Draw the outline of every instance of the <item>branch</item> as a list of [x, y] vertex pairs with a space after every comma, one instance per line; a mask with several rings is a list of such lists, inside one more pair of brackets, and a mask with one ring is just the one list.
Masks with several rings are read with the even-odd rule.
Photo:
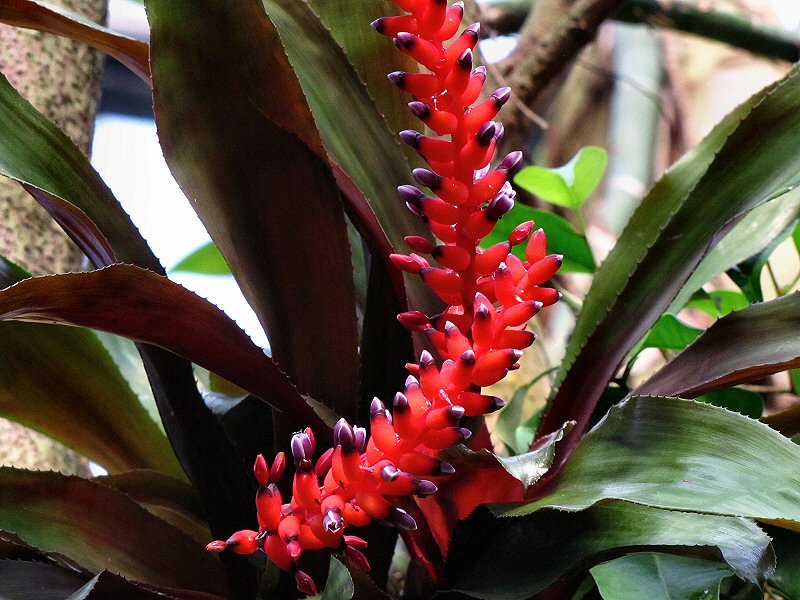
[[[800, 60], [800, 37], [786, 30], [773, 26], [763, 25], [744, 15], [708, 8], [702, 8], [693, 3], [681, 0], [628, 0], [612, 18], [623, 22], [644, 23], [657, 27], [693, 34], [749, 51], [756, 55], [793, 62]], [[482, 5], [485, 25], [489, 31], [499, 35], [518, 32], [531, 8], [531, 0], [487, 0]]]

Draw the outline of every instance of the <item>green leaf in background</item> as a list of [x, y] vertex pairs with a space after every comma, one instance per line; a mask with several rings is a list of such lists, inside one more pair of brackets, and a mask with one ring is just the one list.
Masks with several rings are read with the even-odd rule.
[[759, 393], [748, 390], [737, 388], [727, 388], [718, 390], [699, 396], [697, 400], [727, 409], [744, 415], [753, 419], [759, 419], [763, 412], [764, 404], [763, 397]]
[[703, 330], [687, 325], [671, 314], [665, 314], [654, 325], [641, 344], [640, 349], [649, 348], [656, 348], [677, 350], [681, 350], [690, 344], [702, 334]]
[[797, 219], [800, 202], [800, 194], [785, 194], [780, 197], [770, 201], [750, 212], [715, 246], [696, 268], [670, 306], [668, 312], [675, 313], [686, 304], [690, 297], [706, 283], [715, 277], [725, 272], [733, 266], [758, 253], [768, 246]]
[[508, 516], [528, 514], [542, 508], [578, 511], [605, 500], [617, 499], [665, 509], [744, 517], [768, 521], [781, 520], [786, 526], [800, 528], [800, 472], [795, 466], [800, 463], [800, 447], [764, 424], [718, 407], [689, 400], [670, 398], [635, 396], [612, 408], [604, 419], [581, 440], [569, 460], [543, 496], [531, 502], [504, 506], [495, 512]]
[[695, 297], [686, 304], [686, 308], [693, 308], [701, 310], [710, 316], [716, 318], [726, 316], [732, 312], [743, 309], [750, 304], [746, 297], [740, 292], [729, 290], [713, 290], [707, 293], [702, 291], [702, 297]]
[[764, 298], [761, 283], [761, 275], [770, 258], [778, 246], [791, 235], [794, 227], [788, 226], [760, 252], [735, 265], [726, 271], [731, 280], [740, 288], [747, 299], [751, 302], [762, 302]]
[[722, 121], [700, 145], [688, 153], [657, 182], [642, 202], [594, 279], [569, 342], [551, 406], [540, 428], [541, 433], [552, 431], [568, 420], [575, 420], [578, 424], [559, 446], [557, 464], [570, 453], [584, 431], [603, 391], [628, 353], [665, 311], [704, 256], [744, 214], [800, 183], [800, 156], [793, 149], [800, 145], [800, 67], [796, 67], [787, 77], [751, 98]]
[[506, 457], [493, 456], [508, 473], [521, 482], [525, 491], [542, 477], [549, 469], [552, 464], [555, 453], [556, 444], [562, 440], [564, 435], [569, 432], [574, 424], [570, 422], [558, 430], [537, 440], [535, 445], [530, 451], [523, 454]]
[[180, 478], [184, 475], [164, 434], [144, 409], [104, 347], [91, 330], [34, 323], [8, 322], [0, 325], [0, 414], [49, 435], [113, 472], [118, 472], [136, 468], [150, 468]]
[[350, 600], [353, 596], [355, 592], [355, 588], [353, 580], [347, 567], [338, 559], [332, 556], [330, 560], [328, 579], [324, 590], [321, 595], [321, 600]]
[[514, 182], [525, 190], [545, 200], [557, 205], [572, 209], [578, 209], [589, 197], [602, 179], [607, 163], [607, 155], [604, 149], [598, 147], [590, 146], [581, 149], [568, 163], [561, 167], [552, 169], [536, 166], [529, 166], [522, 169], [514, 178]]
[[721, 580], [733, 574], [725, 564], [701, 559], [658, 553], [634, 553], [593, 567], [590, 571], [604, 600], [640, 600], [644, 598], [651, 600], [718, 600]]
[[793, 390], [794, 390], [795, 394], [800, 395], [800, 369], [793, 369], [789, 371]]
[[109, 569], [127, 578], [157, 586], [200, 590], [225, 595], [227, 587], [219, 560], [186, 535], [149, 513], [124, 494], [105, 486], [82, 479], [49, 472], [31, 472], [5, 467], [0, 469], [0, 519], [3, 529], [14, 531], [23, 540], [44, 552], [55, 552], [63, 554], [84, 568], [96, 573]]
[[693, 343], [633, 392], [638, 395], [666, 395], [692, 397], [710, 391], [757, 379], [766, 375], [797, 367], [800, 363], [800, 338], [797, 333], [800, 322], [800, 292], [767, 302], [754, 304], [721, 318]]
[[230, 275], [231, 271], [221, 253], [213, 242], [209, 242], [188, 255], [169, 270], [175, 272], [186, 272], [207, 275]]
[[[517, 202], [510, 212], [500, 219], [492, 232], [482, 242], [483, 248], [507, 240], [509, 235], [517, 225], [526, 221], [533, 220], [546, 232], [548, 240], [548, 252], [563, 255], [564, 259], [561, 271], [566, 272], [593, 273], [596, 268], [592, 253], [585, 237], [577, 232], [567, 220], [557, 214], [532, 208]], [[515, 247], [513, 251], [519, 258], [524, 258], [524, 243]]]
[[696, 555], [701, 553], [712, 559], [720, 555], [736, 574], [747, 581], [762, 582], [774, 572], [775, 556], [768, 537], [753, 523], [746, 519], [664, 510], [622, 502], [611, 502], [574, 513], [546, 510], [522, 517], [508, 518], [495, 515], [487, 507], [481, 507], [457, 527], [448, 553], [444, 581], [446, 587], [484, 600], [525, 600], [561, 578], [583, 574], [596, 563], [625, 554], [638, 547], [644, 551], [657, 545], [661, 551]]
[[766, 526], [766, 532], [772, 539], [778, 559], [774, 575], [770, 580], [770, 585], [774, 587], [787, 598], [794, 599], [800, 598], [800, 534], [773, 526]]

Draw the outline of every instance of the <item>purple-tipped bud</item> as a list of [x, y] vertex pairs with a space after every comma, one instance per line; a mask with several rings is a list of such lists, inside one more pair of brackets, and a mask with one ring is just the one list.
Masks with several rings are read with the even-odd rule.
[[487, 74], [487, 70], [485, 66], [484, 65], [480, 65], [474, 69], [472, 74], [475, 76], [481, 77], [485, 79], [486, 79]]
[[294, 434], [291, 440], [291, 449], [297, 469], [306, 472], [310, 470], [311, 466], [311, 459], [313, 452], [313, 447], [310, 438], [303, 432]]
[[425, 497], [429, 496], [438, 491], [437, 486], [431, 482], [427, 480], [414, 480], [415, 494], [420, 497]]
[[431, 107], [423, 102], [417, 101], [411, 101], [408, 105], [412, 113], [417, 117], [421, 119], [425, 119], [429, 115], [431, 111]]
[[474, 23], [465, 29], [464, 33], [461, 35], [467, 34], [471, 36], [475, 39], [479, 39], [481, 27], [480, 23]]
[[[513, 360], [514, 364], [515, 363], [522, 357], [523, 353], [521, 350], [520, 350], [515, 349], [510, 352], [510, 356]], [[541, 306], [537, 306], [537, 310], [541, 310]], [[537, 304], [541, 305], [542, 304], [538, 302], [535, 304]]]
[[491, 313], [488, 307], [484, 305], [480, 305], [478, 309], [474, 313], [475, 318], [481, 320], [488, 319]]
[[456, 65], [462, 69], [467, 70], [471, 70], [473, 62], [474, 57], [471, 49], [465, 49], [456, 61]]
[[523, 155], [521, 151], [515, 151], [508, 154], [503, 160], [498, 167], [498, 169], [506, 171], [511, 176], [517, 172], [521, 168], [523, 160]]
[[317, 587], [313, 580], [307, 573], [298, 570], [295, 574], [297, 588], [300, 592], [309, 596], [317, 596]]
[[464, 3], [463, 1], [459, 1], [454, 3], [451, 7], [460, 10], [463, 15], [464, 9]]
[[435, 173], [427, 169], [421, 168], [417, 168], [412, 171], [412, 175], [415, 180], [422, 185], [432, 190], [436, 190], [440, 188], [442, 184], [442, 178]]
[[455, 471], [454, 467], [449, 463], [443, 461], [439, 464], [438, 471], [438, 475], [450, 475], [456, 472]]
[[407, 394], [410, 389], [417, 388], [420, 386], [419, 382], [413, 375], [409, 375], [406, 380], [404, 384], [404, 392]]
[[334, 426], [334, 446], [340, 446], [344, 452], [349, 452], [355, 449], [356, 447], [354, 431], [348, 422], [343, 417]]
[[412, 47], [416, 44], [417, 40], [417, 36], [413, 34], [406, 32], [399, 32], [394, 40], [396, 45], [401, 48], [408, 48]]
[[455, 326], [451, 321], [446, 321], [444, 328], [446, 337], [450, 337], [460, 333], [460, 331], [457, 326]]
[[422, 136], [421, 133], [414, 130], [402, 130], [399, 134], [401, 141], [415, 148], [419, 147], [419, 141]]
[[490, 219], [497, 220], [509, 212], [514, 207], [514, 201], [510, 196], [502, 192], [500, 192], [489, 202], [485, 209], [486, 214]]
[[323, 526], [328, 532], [334, 533], [340, 530], [344, 527], [344, 521], [340, 512], [340, 511], [334, 508], [329, 508], [326, 512], [323, 518]]
[[405, 412], [409, 409], [409, 402], [406, 396], [402, 392], [397, 392], [394, 398], [393, 405], [395, 413], [401, 414]]
[[354, 426], [353, 428], [356, 448], [359, 452], [363, 452], [365, 449], [367, 441], [367, 433], [365, 427]]
[[504, 407], [505, 407], [506, 403], [504, 400], [496, 396], [491, 396], [489, 397], [493, 405], [493, 409], [491, 410], [498, 410]]
[[472, 433], [469, 429], [465, 428], [458, 428], [458, 430], [463, 442], [464, 441], [471, 437]]
[[381, 471], [381, 475], [382, 479], [388, 482], [395, 481], [401, 473], [399, 469], [393, 465], [386, 465]]
[[422, 199], [425, 198], [425, 194], [420, 190], [414, 186], [410, 185], [402, 185], [397, 188], [398, 193], [403, 201], [408, 202], [412, 202], [418, 205]]
[[434, 365], [435, 363], [433, 356], [427, 350], [423, 350], [420, 355], [420, 359], [419, 363], [420, 367], [424, 368], [428, 368]]
[[476, 141], [482, 146], [487, 146], [494, 139], [496, 128], [496, 122], [490, 121], [483, 124], [478, 131], [476, 135]]
[[465, 412], [465, 408], [461, 406], [457, 405], [453, 405], [447, 411], [449, 416], [454, 422], [458, 420], [464, 416]]
[[388, 74], [387, 76], [389, 80], [402, 90], [405, 84], [405, 79], [406, 73], [402, 71], [396, 71]]
[[370, 416], [374, 417], [378, 415], [386, 415], [386, 409], [384, 404], [381, 400], [376, 397], [372, 401], [370, 407]]
[[505, 131], [503, 123], [498, 122], [496, 125], [494, 139], [497, 143], [501, 142], [504, 136]]
[[391, 507], [390, 512], [386, 520], [398, 528], [405, 531], [413, 531], [417, 529], [417, 525], [413, 517], [403, 510], [396, 507]]
[[472, 366], [476, 362], [476, 358], [475, 354], [473, 350], [466, 350], [459, 358], [460, 362], [468, 366]]
[[498, 108], [501, 107], [507, 103], [511, 96], [511, 87], [502, 87], [493, 92], [491, 96]]
[[383, 29], [382, 24], [382, 18], [379, 18], [370, 23], [370, 26], [374, 29], [379, 32]]

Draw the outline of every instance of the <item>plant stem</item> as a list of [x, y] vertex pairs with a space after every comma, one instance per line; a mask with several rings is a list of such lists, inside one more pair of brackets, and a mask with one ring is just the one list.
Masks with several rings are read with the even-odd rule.
[[[702, 8], [693, 3], [682, 0], [628, 0], [612, 18], [621, 21], [635, 23], [646, 23], [654, 26], [697, 35], [747, 50], [758, 55], [793, 62], [800, 60], [800, 37], [778, 27], [762, 25], [745, 16], [721, 10]], [[487, 27], [498, 34], [506, 34], [518, 31], [531, 8], [532, 0], [485, 0], [482, 6]]]

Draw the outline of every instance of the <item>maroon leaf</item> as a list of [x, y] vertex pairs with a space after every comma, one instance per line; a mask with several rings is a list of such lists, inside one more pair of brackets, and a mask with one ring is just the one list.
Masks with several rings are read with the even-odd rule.
[[310, 393], [341, 413], [352, 417], [356, 408], [358, 363], [354, 284], [343, 211], [338, 189], [325, 159], [321, 141], [305, 98], [273, 25], [256, 0], [195, 0], [188, 2], [173, 0], [146, 4], [152, 29], [152, 59], [156, 118], [163, 149], [172, 170], [220, 250], [270, 338], [274, 358], [304, 392]]
[[45, 6], [29, 0], [4, 0], [0, 6], [0, 21], [16, 27], [27, 28], [60, 35], [84, 42], [110, 55], [127, 67], [149, 85], [150, 79], [148, 47], [146, 43], [121, 35], [86, 19], [75, 13], [56, 6]]
[[324, 428], [323, 423], [287, 378], [221, 310], [193, 293], [161, 276], [132, 265], [113, 265], [97, 271], [30, 278], [0, 292], [0, 320], [16, 320], [73, 325], [103, 330], [167, 349], [214, 372], [261, 397], [279, 410], [301, 415], [310, 422]]

